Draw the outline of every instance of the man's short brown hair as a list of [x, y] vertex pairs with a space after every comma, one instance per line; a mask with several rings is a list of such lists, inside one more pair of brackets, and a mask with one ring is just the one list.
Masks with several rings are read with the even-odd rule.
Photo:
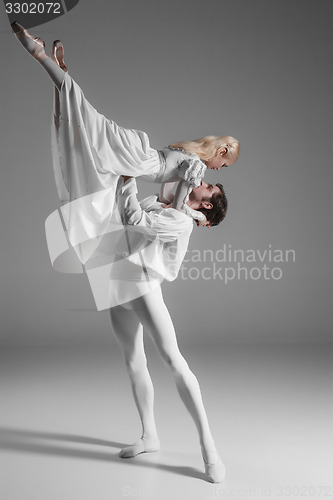
[[210, 209], [204, 208], [197, 209], [205, 215], [207, 219], [210, 223], [210, 226], [215, 226], [221, 223], [224, 219], [226, 215], [227, 211], [228, 203], [226, 195], [222, 184], [218, 183], [215, 185], [220, 189], [220, 193], [214, 193], [210, 199], [204, 200], [210, 202], [214, 206]]

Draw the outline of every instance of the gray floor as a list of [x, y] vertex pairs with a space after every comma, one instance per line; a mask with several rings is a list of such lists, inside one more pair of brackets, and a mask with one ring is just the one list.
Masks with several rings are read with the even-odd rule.
[[187, 498], [191, 499], [220, 498], [331, 498], [333, 494], [332, 425], [332, 348], [315, 346], [302, 347], [296, 346], [183, 346], [182, 351], [199, 380], [214, 436], [227, 470], [226, 482], [214, 486], [205, 481], [195, 429], [179, 399], [170, 375], [149, 343], [147, 347], [150, 360], [150, 367], [156, 390], [156, 417], [162, 445], [160, 452], [122, 461], [117, 455], [120, 447], [139, 438], [140, 427], [122, 360], [117, 347], [111, 344], [100, 347], [11, 348], [1, 350], [1, 407], [0, 446], [1, 500], [106, 500], [126, 498]]

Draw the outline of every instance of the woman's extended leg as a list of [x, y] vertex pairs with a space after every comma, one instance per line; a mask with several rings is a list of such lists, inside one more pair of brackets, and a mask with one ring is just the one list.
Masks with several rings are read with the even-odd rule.
[[[221, 461], [216, 450], [213, 438], [211, 433], [198, 382], [179, 350], [173, 324], [169, 313], [163, 299], [162, 293], [160, 287], [152, 292], [133, 301], [132, 306], [143, 326], [149, 330], [157, 347], [158, 351], [162, 358], [173, 373], [178, 392], [181, 398], [193, 419], [198, 431], [203, 459], [205, 463], [206, 471], [209, 480], [213, 482], [219, 482], [223, 480], [225, 471], [224, 466]], [[211, 467], [206, 466], [211, 463]]]
[[142, 436], [136, 443], [121, 450], [119, 455], [123, 458], [129, 458], [135, 456], [140, 453], [157, 451], [160, 447], [159, 440], [157, 434], [153, 409], [154, 399], [154, 391], [152, 382], [147, 367], [147, 362], [144, 350], [142, 326], [134, 312], [121, 306], [110, 308], [111, 326], [123, 352], [129, 377], [131, 382], [134, 398], [140, 417], [142, 425]]
[[46, 55], [44, 48], [44, 42], [40, 38], [34, 37], [18, 23], [14, 22], [12, 26], [13, 31], [17, 38], [32, 57], [34, 57], [42, 65], [49, 75], [55, 84], [59, 91], [61, 86], [65, 73], [51, 58]]

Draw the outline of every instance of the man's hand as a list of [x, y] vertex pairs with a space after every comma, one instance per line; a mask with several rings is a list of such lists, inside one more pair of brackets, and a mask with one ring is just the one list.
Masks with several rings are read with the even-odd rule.
[[199, 226], [210, 227], [210, 222], [207, 220], [206, 215], [203, 220], [199, 221], [200, 220], [195, 220], [196, 223], [199, 228]]

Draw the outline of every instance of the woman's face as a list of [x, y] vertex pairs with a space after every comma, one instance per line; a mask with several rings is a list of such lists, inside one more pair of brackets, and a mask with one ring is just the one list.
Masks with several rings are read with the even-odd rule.
[[220, 152], [210, 159], [205, 161], [204, 162], [209, 169], [219, 170], [222, 168], [227, 167], [233, 163], [231, 160], [226, 157], [227, 152], [226, 148], [223, 148]]

